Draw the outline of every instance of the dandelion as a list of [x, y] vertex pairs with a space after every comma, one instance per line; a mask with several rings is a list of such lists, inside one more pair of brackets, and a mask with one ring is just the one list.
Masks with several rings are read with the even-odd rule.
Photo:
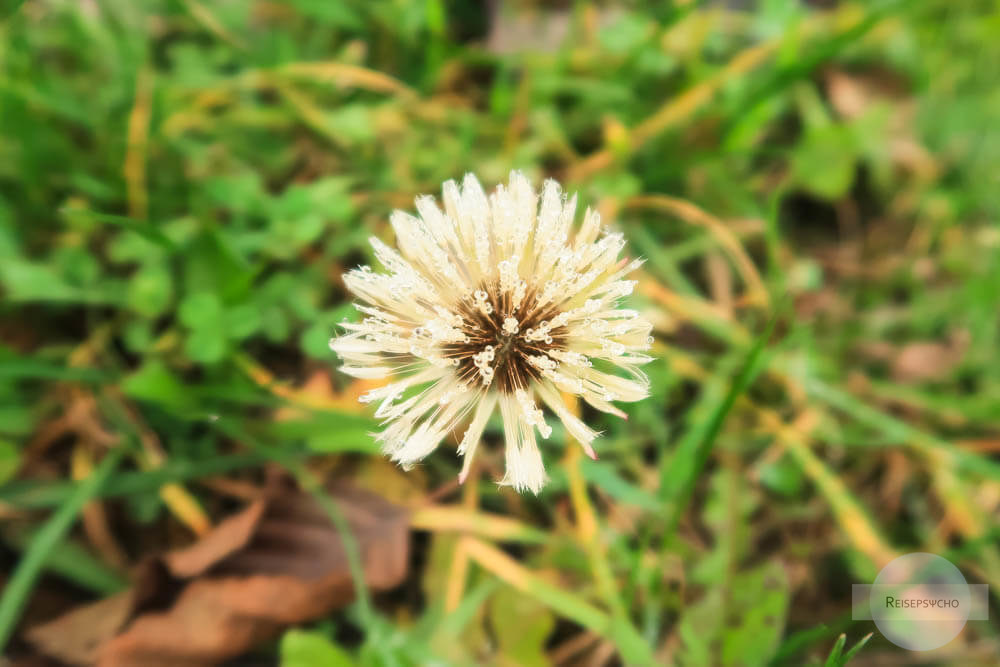
[[523, 174], [516, 171], [488, 197], [473, 174], [466, 175], [460, 188], [453, 180], [443, 184], [443, 212], [429, 195], [416, 198], [418, 218], [398, 210], [391, 215], [398, 251], [373, 237], [370, 241], [385, 272], [375, 272], [367, 265], [344, 274], [345, 285], [359, 299], [356, 308], [365, 316], [360, 323], [342, 323], [347, 333], [331, 340], [331, 347], [343, 360], [342, 372], [364, 379], [390, 379], [389, 383], [362, 395], [361, 402], [379, 402], [375, 415], [386, 428], [376, 436], [386, 454], [406, 469], [432, 452], [446, 435], [467, 423], [457, 452], [465, 458], [458, 480], [464, 482], [489, 418], [498, 407], [505, 437], [506, 474], [500, 483], [537, 493], [547, 479], [535, 432], [547, 439], [552, 431], [538, 403], [548, 407], [591, 458], [597, 458], [591, 444], [598, 434], [566, 407], [559, 392], [576, 395], [600, 411], [626, 417], [612, 402], [637, 402], [648, 395], [649, 381], [638, 366], [650, 360], [644, 353], [652, 343], [650, 323], [633, 310], [618, 309], [619, 300], [631, 293], [636, 283], [624, 277], [642, 264], [641, 260], [618, 259], [625, 243], [621, 233], [601, 233], [600, 215], [588, 208], [579, 231], [572, 232], [577, 196], [566, 199], [556, 181], [547, 180], [539, 197]]

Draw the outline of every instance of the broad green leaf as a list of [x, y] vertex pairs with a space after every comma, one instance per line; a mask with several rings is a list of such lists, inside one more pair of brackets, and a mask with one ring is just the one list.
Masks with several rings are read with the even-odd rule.
[[795, 151], [792, 158], [792, 170], [795, 181], [808, 191], [821, 198], [832, 201], [844, 196], [853, 183], [856, 159], [856, 154], [853, 148], [853, 137], [848, 128], [836, 125], [829, 125], [824, 127], [813, 129], [807, 134], [803, 142]]
[[334, 359], [334, 355], [329, 346], [329, 342], [333, 334], [332, 327], [328, 326], [325, 320], [321, 320], [313, 324], [302, 333], [301, 340], [302, 349], [311, 357], [319, 359], [330, 360]]
[[253, 278], [253, 270], [247, 263], [233, 248], [222, 231], [213, 229], [203, 231], [189, 243], [183, 255], [185, 260], [184, 269], [185, 291], [190, 294], [204, 291], [214, 293], [221, 302], [231, 302], [243, 299], [249, 293]]
[[248, 303], [228, 308], [224, 315], [225, 327], [224, 331], [229, 338], [240, 340], [247, 338], [257, 332], [262, 327], [262, 320], [260, 312], [255, 303]]
[[196, 403], [190, 388], [171, 372], [163, 362], [157, 359], [150, 359], [122, 381], [121, 387], [125, 394], [134, 398], [158, 403], [170, 408], [186, 410], [195, 407]]
[[379, 447], [370, 434], [377, 429], [377, 424], [371, 419], [364, 416], [325, 411], [312, 413], [306, 418], [275, 422], [269, 426], [269, 431], [277, 440], [303, 440], [309, 449], [319, 452], [345, 452], [350, 451], [376, 453]]
[[178, 312], [180, 321], [192, 330], [207, 328], [220, 330], [224, 324], [222, 316], [223, 312], [223, 307], [217, 295], [211, 292], [201, 291], [188, 296], [181, 302]]
[[6, 291], [6, 298], [12, 301], [86, 301], [84, 291], [66, 282], [62, 276], [51, 265], [26, 261], [21, 259], [9, 258], [0, 263], [0, 284]]
[[148, 320], [133, 320], [126, 325], [123, 331], [123, 340], [128, 349], [134, 353], [141, 354], [147, 351], [154, 341], [152, 328]]
[[286, 340], [291, 332], [291, 328], [288, 317], [282, 309], [276, 306], [268, 306], [262, 312], [262, 318], [261, 327], [264, 335], [270, 342], [282, 342]]
[[158, 262], [151, 262], [144, 265], [132, 276], [128, 286], [127, 299], [128, 304], [134, 311], [147, 318], [155, 318], [164, 312], [170, 304], [173, 292], [173, 284], [170, 270], [166, 265]]
[[220, 328], [200, 328], [195, 330], [186, 337], [184, 343], [184, 349], [189, 358], [200, 363], [210, 364], [215, 363], [223, 359], [227, 350], [226, 330]]

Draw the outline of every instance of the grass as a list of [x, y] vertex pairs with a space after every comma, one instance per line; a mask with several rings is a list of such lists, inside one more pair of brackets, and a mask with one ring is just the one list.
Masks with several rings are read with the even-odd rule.
[[52, 515], [34, 537], [6, 585], [0, 601], [0, 650], [4, 647], [13, 633], [20, 615], [47, 560], [72, 526], [83, 507], [95, 494], [120, 462], [122, 452], [115, 450], [106, 456], [101, 463], [87, 479], [78, 485], [74, 492]]
[[[155, 2], [29, 0], [0, 7], [0, 567], [11, 574], [0, 596], [0, 637], [14, 656], [30, 651], [22, 635], [37, 603], [54, 590], [79, 601], [110, 593], [127, 577], [80, 510], [89, 501], [104, 514], [113, 544], [135, 561], [160, 534], [179, 545], [232, 511], [231, 484], [258, 485], [271, 464], [290, 467], [306, 480], [339, 473], [413, 509], [415, 559], [408, 580], [394, 593], [369, 596], [259, 652], [291, 666], [322, 658], [349, 664], [572, 664], [826, 664], [916, 658], [882, 639], [871, 622], [850, 620], [850, 585], [870, 581], [892, 555], [924, 550], [949, 556], [971, 580], [1000, 591], [1000, 554], [996, 547], [1000, 373], [1000, 279], [998, 89], [992, 76], [1000, 51], [1000, 12], [990, 1], [842, 2], [825, 11], [800, 3], [657, 3], [517, 2], [496, 15], [454, 0]], [[657, 327], [650, 399], [627, 407], [627, 422], [584, 411], [583, 417], [601, 431], [597, 461], [585, 460], [558, 427], [543, 449], [551, 482], [537, 499], [496, 487], [503, 465], [498, 423], [489, 425], [480, 464], [461, 489], [449, 444], [405, 475], [381, 457], [368, 433], [378, 426], [356, 398], [364, 387], [337, 374], [326, 342], [351, 309], [339, 275], [372, 259], [368, 236], [391, 240], [388, 214], [471, 170], [490, 185], [515, 168], [559, 179], [625, 233], [631, 254], [647, 257], [633, 302]], [[999, 650], [996, 628], [972, 622], [960, 637], [931, 657], [941, 664], [967, 664]]]

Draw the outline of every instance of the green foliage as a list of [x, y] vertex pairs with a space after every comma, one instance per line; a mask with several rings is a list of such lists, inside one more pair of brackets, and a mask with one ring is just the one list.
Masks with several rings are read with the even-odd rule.
[[40, 575], [46, 561], [52, 557], [62, 538], [70, 528], [86, 502], [99, 492], [119, 463], [123, 452], [119, 449], [108, 455], [88, 478], [73, 491], [38, 531], [27, 547], [23, 556], [7, 582], [0, 598], [0, 650], [4, 649], [14, 631], [22, 610], [27, 603], [35, 582]]
[[293, 630], [284, 634], [281, 640], [280, 653], [282, 667], [310, 667], [318, 665], [333, 667], [352, 667], [357, 664], [348, 653], [322, 635], [314, 632]]
[[504, 588], [496, 592], [492, 597], [490, 604], [490, 619], [495, 639], [502, 654], [517, 664], [527, 667], [539, 667], [550, 664], [544, 650], [547, 639], [555, 624], [555, 620], [550, 610], [534, 599], [509, 588]]
[[19, 465], [19, 453], [17, 447], [11, 442], [7, 440], [0, 440], [0, 483], [3, 483], [13, 476]]
[[846, 645], [846, 634], [840, 634], [823, 667], [843, 667], [849, 663], [852, 658], [856, 656], [872, 637], [872, 634], [868, 634], [859, 641], [845, 653], [843, 652]]
[[[627, 407], [629, 422], [586, 411], [600, 459], [564, 469], [562, 447], [576, 447], [557, 424], [542, 448], [552, 481], [539, 499], [514, 497], [487, 480], [504, 464], [489, 427], [476, 504], [534, 527], [542, 537], [504, 552], [537, 577], [527, 589], [473, 562], [455, 609], [444, 610], [460, 539], [442, 528], [413, 560], [424, 590], [356, 604], [336, 618], [364, 638], [338, 645], [330, 632], [289, 630], [276, 648], [283, 664], [543, 664], [582, 633], [593, 633], [592, 655], [611, 647], [628, 664], [658, 659], [693, 665], [846, 664], [869, 639], [846, 651], [846, 635], [864, 632], [837, 603], [859, 573], [876, 570], [880, 551], [941, 551], [1000, 591], [1000, 558], [990, 526], [1000, 466], [983, 448], [999, 434], [995, 396], [1000, 396], [1000, 238], [998, 234], [1000, 9], [992, 1], [844, 2], [825, 12], [803, 2], [711, 3], [502, 3], [495, 15], [455, 0], [108, 2], [3, 2], [0, 16], [0, 510], [55, 510], [41, 529], [4, 533], [4, 552], [20, 562], [0, 599], [0, 637], [9, 637], [41, 571], [101, 594], [122, 583], [75, 535], [63, 540], [86, 499], [121, 500], [122, 520], [142, 526], [168, 520], [160, 486], [177, 481], [214, 511], [224, 506], [194, 480], [314, 456], [318, 466], [358, 476], [381, 461], [369, 411], [355, 402], [362, 385], [334, 373], [328, 342], [342, 320], [358, 318], [338, 278], [348, 268], [374, 262], [367, 238], [392, 239], [388, 213], [472, 170], [488, 185], [519, 167], [538, 180], [552, 174], [611, 217], [647, 265], [633, 305], [657, 323], [651, 398]], [[82, 486], [65, 479], [71, 447], [101, 453], [152, 440], [166, 460], [151, 468], [136, 449], [126, 470], [105, 462]], [[683, 199], [718, 219], [762, 277], [769, 301], [751, 298], [750, 281], [732, 248], [702, 216], [641, 202], [658, 194]], [[436, 503], [459, 470], [447, 444], [411, 474]], [[907, 375], [902, 352], [929, 341], [957, 353]], [[997, 643], [996, 630], [969, 626], [977, 641]], [[592, 504], [595, 538], [587, 539], [583, 502]], [[571, 495], [576, 472], [589, 488], [583, 499]], [[56, 442], [39, 442], [74, 415]]]
[[703, 598], [696, 604], [684, 610], [678, 633], [685, 647], [679, 658], [679, 664], [692, 665], [713, 664], [731, 666], [763, 665], [769, 662], [779, 645], [789, 604], [789, 592], [785, 573], [780, 564], [773, 562], [759, 568], [743, 572], [729, 580], [720, 575]]

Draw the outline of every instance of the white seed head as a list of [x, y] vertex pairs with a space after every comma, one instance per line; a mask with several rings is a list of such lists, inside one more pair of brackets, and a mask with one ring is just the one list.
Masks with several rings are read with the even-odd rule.
[[[361, 402], [381, 401], [375, 415], [383, 420], [384, 430], [377, 436], [385, 452], [406, 468], [428, 455], [449, 432], [463, 433], [459, 453], [466, 458], [459, 479], [464, 480], [490, 415], [499, 407], [504, 429], [507, 470], [502, 483], [537, 493], [547, 479], [534, 430], [547, 439], [552, 431], [535, 399], [539, 398], [592, 457], [591, 441], [598, 435], [567, 409], [558, 392], [575, 394], [598, 410], [622, 415], [611, 401], [637, 401], [648, 395], [648, 381], [638, 366], [648, 360], [652, 326], [635, 311], [616, 308], [620, 299], [632, 293], [637, 282], [622, 278], [641, 265], [641, 260], [617, 260], [626, 243], [620, 233], [601, 234], [600, 216], [588, 209], [578, 233], [570, 235], [577, 197], [566, 199], [556, 181], [547, 180], [539, 197], [523, 174], [516, 171], [488, 197], [473, 174], [466, 175], [460, 188], [453, 180], [443, 185], [444, 212], [427, 196], [416, 198], [417, 217], [396, 210], [391, 217], [397, 250], [373, 238], [371, 242], [384, 274], [364, 266], [346, 273], [343, 279], [365, 317], [361, 323], [344, 323], [346, 333], [330, 342], [344, 363], [341, 370], [355, 377], [390, 380], [387, 385], [363, 394]], [[601, 359], [627, 376], [595, 370], [592, 359]]]

